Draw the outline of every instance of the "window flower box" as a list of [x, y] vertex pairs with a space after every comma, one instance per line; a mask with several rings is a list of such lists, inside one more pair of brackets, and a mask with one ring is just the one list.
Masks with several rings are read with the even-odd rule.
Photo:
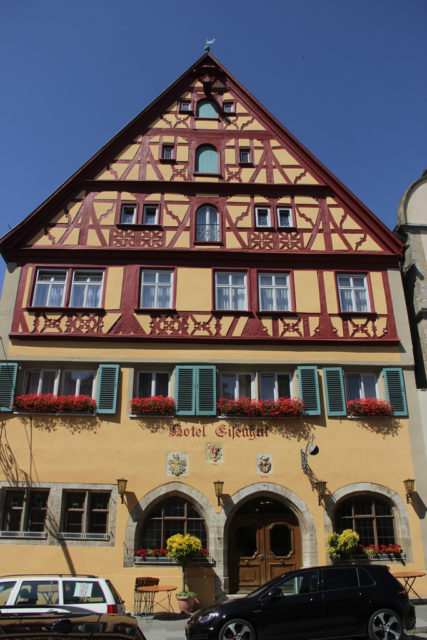
[[347, 402], [347, 412], [349, 416], [392, 416], [393, 408], [389, 402], [375, 398], [367, 398], [365, 399], [360, 399], [352, 400]]
[[13, 405], [14, 412], [35, 413], [50, 413], [54, 414], [63, 413], [76, 413], [93, 414], [96, 410], [96, 404], [95, 400], [88, 396], [84, 395], [75, 396], [71, 395], [67, 396], [56, 396], [52, 394], [27, 394], [15, 397]]
[[161, 396], [154, 396], [142, 398], [133, 398], [131, 401], [131, 414], [136, 415], [174, 416], [175, 411], [175, 402], [173, 398]]
[[232, 400], [221, 398], [217, 401], [217, 409], [219, 414], [225, 416], [273, 417], [298, 417], [303, 415], [305, 410], [304, 402], [298, 398], [280, 398], [277, 400], [263, 400], [257, 401], [242, 397], [236, 400]]
[[[159, 549], [143, 548], [136, 551], [134, 558], [134, 563], [137, 564], [149, 563], [160, 564], [178, 564], [177, 559], [169, 553], [167, 549]], [[199, 551], [194, 553], [191, 558], [190, 564], [212, 562], [209, 556], [208, 549], [202, 549]]]

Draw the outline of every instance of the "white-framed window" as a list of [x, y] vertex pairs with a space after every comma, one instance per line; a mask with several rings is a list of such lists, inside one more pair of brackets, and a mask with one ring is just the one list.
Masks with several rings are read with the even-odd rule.
[[277, 223], [279, 228], [285, 227], [289, 227], [293, 226], [292, 223], [292, 209], [288, 207], [277, 207]]
[[124, 224], [135, 224], [136, 222], [137, 204], [122, 204], [121, 211], [120, 222]]
[[348, 401], [353, 400], [371, 398], [378, 398], [377, 387], [377, 375], [373, 373], [348, 373], [345, 375], [346, 391], [346, 396]]
[[256, 227], [271, 227], [271, 211], [269, 206], [255, 206], [255, 221]]
[[61, 374], [61, 391], [62, 395], [70, 395], [74, 396], [85, 395], [93, 398], [94, 394], [96, 374], [96, 371], [92, 370], [64, 370]]
[[168, 309], [172, 307], [173, 279], [173, 271], [169, 270], [161, 270], [143, 269], [141, 272], [141, 285], [140, 306], [143, 308]]
[[337, 277], [340, 305], [341, 311], [348, 312], [370, 312], [370, 307], [366, 276], [357, 274], [355, 275], [338, 275]]
[[103, 271], [75, 270], [73, 274], [70, 301], [70, 307], [99, 308], [101, 305], [102, 300], [103, 278]]
[[280, 398], [291, 397], [291, 378], [289, 373], [260, 373], [258, 377], [259, 387], [259, 400], [267, 400], [272, 399], [277, 401]]
[[250, 164], [251, 160], [250, 148], [240, 148], [239, 151], [239, 163], [242, 164]]
[[161, 159], [164, 160], [172, 160], [174, 157], [174, 145], [172, 144], [163, 144], [162, 146], [161, 155]]
[[67, 279], [67, 271], [58, 269], [38, 269], [33, 299], [33, 306], [56, 307], [62, 307], [64, 303]]
[[156, 204], [147, 204], [143, 206], [143, 224], [150, 225], [154, 225], [158, 224], [158, 220], [159, 206]]
[[59, 371], [56, 369], [42, 369], [27, 369], [25, 372], [23, 390], [24, 394], [57, 394], [59, 375]]
[[219, 218], [218, 212], [215, 207], [209, 205], [205, 205], [198, 210], [196, 216], [196, 241], [203, 242], [219, 242], [219, 226], [218, 222]]
[[232, 101], [225, 101], [223, 104], [223, 112], [229, 114], [234, 114], [235, 112], [235, 103]]
[[215, 305], [217, 310], [247, 310], [247, 296], [246, 273], [242, 272], [215, 272]]
[[179, 104], [179, 108], [180, 112], [189, 112], [192, 110], [191, 107], [191, 101], [189, 100], [181, 100]]
[[290, 310], [290, 305], [289, 274], [279, 273], [258, 273], [259, 300], [259, 306], [261, 311], [285, 311]]
[[247, 397], [245, 398], [255, 399], [255, 375], [252, 373], [225, 373], [221, 375], [220, 382], [220, 397], [230, 400], [237, 399], [241, 397]]
[[135, 389], [136, 397], [143, 398], [154, 396], [164, 396], [166, 397], [170, 395], [170, 375], [168, 372], [160, 371], [139, 371], [137, 373]]

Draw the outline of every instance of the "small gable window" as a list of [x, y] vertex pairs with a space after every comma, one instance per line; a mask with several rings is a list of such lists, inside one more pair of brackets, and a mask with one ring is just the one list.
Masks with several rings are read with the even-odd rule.
[[208, 205], [200, 208], [197, 213], [196, 220], [196, 241], [201, 242], [219, 242], [219, 235], [218, 212], [214, 207]]
[[179, 106], [180, 113], [181, 112], [186, 113], [191, 111], [191, 101], [189, 100], [181, 100]]
[[202, 99], [197, 104], [197, 109], [196, 116], [200, 118], [211, 119], [218, 119], [218, 111], [217, 104], [213, 100], [207, 99]]
[[174, 158], [174, 146], [171, 144], [165, 144], [162, 146], [161, 153], [161, 160], [166, 161], [172, 161]]
[[248, 148], [240, 148], [239, 153], [239, 163], [242, 164], [250, 164], [251, 162], [251, 158], [250, 149]]
[[199, 173], [212, 174], [218, 174], [218, 154], [216, 149], [213, 145], [205, 144], [198, 147], [196, 151], [196, 156], [195, 171]]
[[278, 207], [277, 210], [277, 216], [278, 226], [281, 227], [291, 227], [292, 225], [292, 213], [291, 208]]
[[271, 227], [270, 207], [258, 206], [255, 207], [255, 211], [256, 227]]
[[124, 224], [136, 224], [136, 216], [137, 208], [135, 204], [123, 204], [121, 208], [121, 213], [120, 222]]
[[143, 224], [148, 225], [154, 225], [158, 224], [158, 213], [159, 209], [158, 205], [144, 205], [143, 210]]
[[234, 102], [228, 101], [223, 103], [223, 109], [224, 113], [230, 114], [234, 114], [235, 112], [235, 106]]

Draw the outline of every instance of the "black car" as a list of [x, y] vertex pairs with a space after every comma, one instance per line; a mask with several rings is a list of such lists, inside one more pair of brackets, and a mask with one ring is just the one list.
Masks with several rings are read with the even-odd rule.
[[144, 635], [138, 627], [137, 621], [132, 616], [111, 614], [94, 614], [93, 612], [77, 613], [64, 607], [64, 611], [60, 613], [20, 614], [14, 613], [8, 614], [4, 607], [0, 616], [0, 638], [13, 640], [56, 640], [60, 638], [78, 640], [146, 640]]
[[186, 627], [187, 640], [280, 640], [284, 638], [321, 638], [367, 636], [372, 640], [399, 640], [403, 635], [403, 629], [409, 630], [415, 626], [415, 611], [404, 588], [385, 566], [373, 565], [369, 566], [337, 566], [315, 567], [289, 572], [276, 578], [244, 597], [200, 609], [190, 617]]

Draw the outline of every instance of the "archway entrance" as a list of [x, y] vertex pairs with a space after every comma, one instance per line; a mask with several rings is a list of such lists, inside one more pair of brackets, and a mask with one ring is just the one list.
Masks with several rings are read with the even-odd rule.
[[237, 511], [230, 525], [229, 544], [229, 565], [230, 593], [248, 592], [258, 587], [268, 580], [288, 571], [302, 567], [301, 550], [301, 538], [299, 526], [297, 519], [293, 513], [281, 503], [269, 497], [260, 496], [247, 502]]

